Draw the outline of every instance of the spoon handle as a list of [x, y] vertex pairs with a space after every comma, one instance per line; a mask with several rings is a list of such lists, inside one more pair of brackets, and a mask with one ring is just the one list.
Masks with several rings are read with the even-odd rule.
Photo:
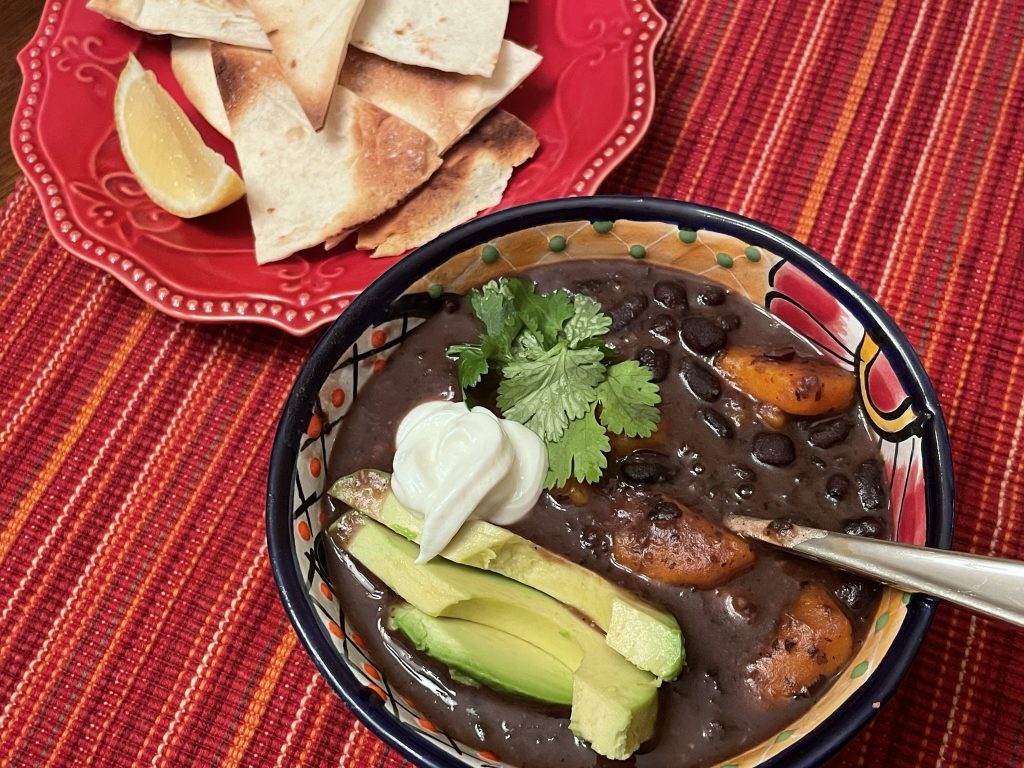
[[909, 592], [918, 592], [941, 598], [960, 606], [1024, 627], [1024, 562], [929, 548], [836, 533], [795, 525], [780, 525], [756, 518], [733, 516], [727, 520], [727, 526], [734, 531]]

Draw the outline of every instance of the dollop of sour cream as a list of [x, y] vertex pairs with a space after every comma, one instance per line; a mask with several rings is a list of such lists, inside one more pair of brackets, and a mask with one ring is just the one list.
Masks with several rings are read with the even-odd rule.
[[483, 407], [468, 408], [465, 403], [431, 401], [415, 407], [404, 418], [397, 429], [397, 444], [391, 488], [402, 505], [424, 516], [417, 563], [425, 563], [441, 552], [469, 518], [483, 519], [498, 525], [509, 525], [521, 519], [536, 503], [542, 491], [548, 464], [546, 447], [540, 437], [520, 423], [500, 418]]

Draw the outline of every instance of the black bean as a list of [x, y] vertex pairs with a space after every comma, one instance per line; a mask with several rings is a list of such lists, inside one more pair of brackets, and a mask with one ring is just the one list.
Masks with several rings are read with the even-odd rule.
[[754, 485], [747, 483], [743, 483], [737, 487], [735, 491], [737, 496], [742, 500], [747, 500], [753, 497], [756, 490]]
[[712, 720], [703, 725], [702, 730], [702, 736], [705, 741], [719, 741], [725, 736], [725, 727], [721, 722]]
[[621, 287], [621, 277], [615, 274], [610, 280], [606, 278], [596, 279], [590, 279], [575, 281], [573, 285], [574, 291], [588, 296], [592, 298], [596, 298], [601, 294], [610, 290], [619, 290]]
[[824, 449], [830, 448], [844, 441], [849, 434], [852, 428], [851, 422], [844, 418], [840, 417], [815, 422], [810, 425], [807, 440], [813, 446]]
[[621, 330], [627, 326], [641, 314], [648, 306], [648, 298], [643, 294], [636, 293], [626, 296], [621, 304], [608, 313], [612, 320], [610, 328], [611, 331]]
[[696, 397], [707, 402], [714, 402], [721, 396], [721, 384], [717, 376], [701, 364], [691, 359], [683, 360], [680, 370], [682, 377], [690, 390]]
[[675, 338], [678, 329], [675, 319], [666, 314], [659, 314], [652, 319], [650, 327], [651, 333], [664, 342], [669, 342]]
[[714, 693], [720, 693], [722, 689], [721, 685], [718, 679], [719, 674], [718, 670], [712, 670], [704, 673], [704, 682], [708, 690]]
[[637, 362], [651, 370], [652, 381], [656, 383], [663, 381], [666, 377], [668, 373], [670, 364], [670, 356], [666, 351], [648, 346], [641, 349], [637, 356]]
[[753, 443], [752, 454], [755, 458], [764, 463], [773, 466], [785, 466], [792, 463], [796, 457], [794, 444], [788, 436], [775, 432], [762, 432], [755, 436]]
[[862, 507], [869, 511], [883, 508], [885, 504], [885, 492], [883, 482], [881, 465], [876, 461], [867, 461], [860, 464], [855, 471], [854, 476], [858, 495]]
[[655, 483], [669, 480], [674, 476], [675, 472], [668, 457], [662, 454], [652, 451], [636, 451], [621, 462], [619, 468], [620, 475], [629, 482], [639, 484]]
[[710, 284], [701, 289], [697, 297], [699, 302], [707, 306], [721, 306], [726, 300], [727, 292], [723, 287], [714, 284]]
[[658, 303], [667, 308], [678, 308], [685, 309], [688, 305], [686, 290], [683, 283], [676, 281], [659, 281], [654, 284], [653, 291], [654, 298]]
[[444, 311], [448, 313], [455, 313], [460, 307], [460, 297], [452, 294], [446, 294], [444, 298]]
[[730, 467], [737, 478], [746, 482], [752, 482], [756, 480], [756, 474], [753, 469], [743, 464], [735, 463], [730, 465]]
[[681, 514], [679, 507], [671, 502], [659, 500], [654, 505], [648, 513], [648, 517], [653, 521], [667, 521], [677, 519]]
[[707, 426], [716, 436], [726, 439], [731, 439], [734, 434], [734, 429], [732, 423], [722, 414], [712, 409], [704, 409], [699, 412], [704, 422]]
[[741, 320], [738, 315], [731, 313], [726, 313], [717, 317], [716, 320], [717, 324], [724, 330], [728, 332], [738, 329], [741, 325]]
[[682, 340], [692, 351], [702, 354], [711, 354], [718, 351], [724, 347], [727, 341], [726, 333], [714, 320], [704, 317], [687, 317], [682, 321], [680, 329]]
[[886, 527], [884, 521], [877, 517], [873, 516], [868, 516], [845, 521], [842, 527], [842, 531], [849, 535], [876, 538], [884, 538]]
[[826, 480], [826, 492], [829, 498], [835, 501], [839, 501], [846, 497], [850, 486], [850, 481], [845, 475], [839, 474], [833, 474]]
[[835, 595], [838, 600], [853, 611], [859, 611], [866, 607], [872, 596], [873, 591], [865, 580], [852, 576], [846, 576], [843, 581], [835, 590]]

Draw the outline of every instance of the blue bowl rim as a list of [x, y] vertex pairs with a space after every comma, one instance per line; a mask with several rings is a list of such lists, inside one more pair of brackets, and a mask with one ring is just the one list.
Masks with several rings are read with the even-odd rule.
[[[340, 658], [309, 601], [304, 578], [294, 565], [291, 512], [292, 489], [300, 439], [323, 381], [340, 356], [366, 328], [384, 321], [388, 306], [412, 284], [454, 255], [520, 229], [567, 221], [623, 219], [664, 222], [696, 230], [705, 229], [733, 236], [792, 261], [844, 304], [876, 339], [886, 338], [886, 348], [897, 353], [892, 365], [905, 389], [932, 413], [922, 432], [922, 454], [926, 485], [927, 545], [947, 549], [951, 546], [954, 517], [953, 467], [948, 435], [938, 398], [913, 347], [890, 316], [860, 287], [812, 249], [767, 225], [733, 213], [703, 205], [664, 198], [628, 196], [597, 196], [546, 200], [503, 210], [468, 222], [417, 249], [373, 282], [321, 336], [294, 383], [275, 434], [268, 477], [266, 527], [272, 572], [287, 615], [318, 670], [364, 724], [406, 758], [426, 768], [454, 768], [464, 765], [394, 718], [375, 695], [369, 694]], [[934, 613], [936, 601], [916, 594], [910, 601], [906, 619], [886, 656], [867, 682], [821, 724], [781, 754], [763, 763], [761, 768], [813, 768], [835, 753], [872, 717], [895, 690], [919, 649]]]

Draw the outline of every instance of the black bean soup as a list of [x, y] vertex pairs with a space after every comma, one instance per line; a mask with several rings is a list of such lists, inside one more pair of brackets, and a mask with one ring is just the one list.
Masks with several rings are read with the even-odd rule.
[[[670, 496], [716, 524], [731, 512], [792, 521], [863, 535], [888, 536], [888, 499], [878, 453], [858, 407], [826, 418], [765, 419], [753, 399], [733, 388], [712, 368], [712, 357], [727, 344], [815, 354], [812, 346], [737, 293], [676, 271], [637, 262], [565, 262], [524, 272], [544, 293], [562, 287], [594, 297], [614, 321], [607, 339], [623, 356], [650, 366], [663, 397], [659, 443], [612, 458], [601, 483], [571, 497], [543, 494], [534, 510], [513, 530], [637, 593], [674, 614], [684, 635], [686, 662], [679, 679], [661, 686], [658, 731], [625, 765], [684, 767], [706, 766], [740, 752], [777, 732], [808, 709], [827, 685], [827, 680], [781, 702], [765, 703], [751, 693], [749, 668], [803, 583], [819, 583], [835, 597], [855, 629], [855, 649], [863, 639], [880, 595], [873, 585], [754, 543], [755, 565], [724, 584], [709, 589], [670, 586], [627, 571], [611, 557], [611, 534], [655, 508], [644, 500]], [[568, 729], [568, 711], [456, 683], [443, 666], [411, 650], [402, 637], [383, 627], [392, 597], [371, 575], [360, 572], [330, 539], [321, 549], [324, 564], [352, 623], [393, 689], [410, 698], [439, 728], [460, 741], [520, 766], [583, 766], [614, 764], [577, 742]], [[426, 400], [461, 399], [454, 363], [444, 355], [448, 344], [475, 341], [481, 332], [464, 299], [418, 328], [391, 358], [385, 371], [360, 391], [358, 404], [343, 422], [330, 463], [331, 479], [368, 467], [391, 470], [397, 424], [412, 407]]]

